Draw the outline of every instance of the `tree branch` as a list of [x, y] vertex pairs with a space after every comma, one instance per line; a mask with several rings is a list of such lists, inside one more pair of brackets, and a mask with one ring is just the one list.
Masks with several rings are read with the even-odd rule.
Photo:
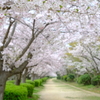
[[32, 35], [32, 37], [26, 46], [23, 50], [21, 54], [19, 55], [15, 61], [16, 62], [17, 61], [23, 56], [30, 46], [35, 39], [34, 34], [35, 23], [35, 19], [33, 22]]
[[[38, 37], [39, 34], [42, 33], [47, 26], [51, 25], [51, 24], [57, 23], [57, 22], [51, 22], [51, 23], [47, 23], [44, 27], [43, 29], [37, 32], [37, 31], [35, 32], [36, 35], [35, 35], [35, 37]], [[36, 33], [37, 33], [37, 34]]]
[[28, 60], [24, 61], [18, 68], [16, 68], [13, 70], [12, 71], [9, 76], [9, 77], [13, 75], [21, 73], [27, 65], [28, 64]]
[[[32, 28], [32, 27], [25, 23], [16, 18], [12, 17], [11, 18], [15, 20], [16, 20], [26, 26], [30, 28], [31, 30]], [[11, 16], [6, 16], [9, 17]]]
[[22, 63], [18, 68], [15, 68], [15, 67], [15, 66], [12, 65], [12, 67], [14, 67], [14, 69], [12, 70], [9, 76], [9, 77], [15, 74], [18, 74], [22, 72], [28, 64], [29, 63], [28, 60], [29, 59], [31, 59], [33, 55], [29, 52], [27, 57], [28, 59]]
[[6, 34], [3, 41], [3, 45], [4, 45], [7, 39], [10, 32], [11, 26], [13, 25], [14, 21], [11, 21], [11, 17], [8, 19], [10, 19], [10, 23], [7, 30]]
[[[95, 65], [97, 72], [100, 72], [99, 68], [98, 68], [98, 65], [97, 62], [95, 61], [93, 54], [92, 54], [92, 51], [88, 45], [87, 48], [84, 45], [82, 45], [85, 49], [90, 54], [91, 58], [92, 59]], [[88, 48], [88, 49], [87, 49]]]
[[100, 58], [99, 58], [95, 56], [92, 56], [98, 60], [100, 60]]
[[6, 43], [5, 42], [4, 48], [6, 48], [8, 46], [11, 41], [12, 37], [14, 34], [17, 24], [16, 20], [15, 22], [11, 33], [11, 35]]
[[[49, 25], [49, 23], [45, 25], [45, 27], [36, 34], [36, 36], [34, 36], [35, 34], [33, 31], [34, 31], [35, 25], [35, 19], [33, 22], [32, 36], [32, 37], [27, 45], [23, 50], [21, 54], [19, 55], [15, 61], [15, 62], [19, 60], [25, 53], [28, 49], [32, 43], [38, 36], [39, 34], [43, 32], [45, 28]], [[52, 23], [51, 22], [51, 24], [52, 24]]]

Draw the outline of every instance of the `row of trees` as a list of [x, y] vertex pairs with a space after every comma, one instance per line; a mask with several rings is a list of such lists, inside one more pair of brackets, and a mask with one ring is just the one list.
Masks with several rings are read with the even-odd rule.
[[65, 57], [67, 60], [68, 69], [70, 69], [76, 73], [77, 74], [81, 75], [85, 73], [88, 73], [91, 77], [96, 75], [100, 75], [100, 65], [99, 67], [100, 59], [100, 49], [99, 45], [100, 47], [100, 41], [99, 39], [100, 37], [98, 33], [97, 36], [91, 37], [93, 36], [85, 36], [85, 38], [84, 39], [80, 39], [80, 40], [69, 43], [69, 46], [67, 50], [69, 51], [66, 52], [66, 56]]
[[[99, 42], [99, 31], [100, 31], [99, 26], [100, 22], [99, 21], [99, 8], [100, 6], [99, 1], [95, 0], [91, 0], [87, 2], [87, 0], [40, 0], [13, 0], [15, 1], [9, 0], [2, 0], [4, 1], [0, 1], [0, 100], [3, 100], [3, 95], [5, 87], [6, 82], [9, 77], [14, 75], [17, 74], [21, 75], [23, 73], [23, 77], [27, 76], [25, 74], [29, 73], [31, 77], [35, 75], [33, 74], [38, 74], [39, 78], [41, 76], [49, 75], [47, 74], [53, 72], [55, 73], [58, 72], [63, 75], [63, 74], [67, 73], [65, 72], [66, 66], [66, 60], [67, 62], [67, 68], [71, 65], [71, 70], [77, 70], [75, 69], [79, 70], [75, 72], [82, 73], [80, 72], [84, 73], [83, 67], [79, 67], [87, 64], [93, 64], [91, 65], [95, 68], [94, 72], [98, 73], [99, 69], [98, 64], [99, 55], [95, 55], [97, 52], [97, 50]], [[92, 66], [88, 66], [88, 68], [85, 68], [89, 72], [92, 70]], [[94, 42], [95, 49], [92, 45], [94, 44], [91, 42], [98, 40], [96, 46]], [[96, 49], [95, 54], [94, 54], [93, 50]], [[82, 50], [79, 50], [81, 46]], [[80, 54], [81, 55], [79, 57], [78, 54]], [[82, 56], [81, 53], [82, 53], [84, 54]], [[34, 77], [31, 79], [34, 80]], [[73, 69], [72, 67], [73, 65], [74, 67]], [[86, 55], [86, 60], [85, 58]], [[78, 69], [80, 68], [81, 70]], [[76, 54], [77, 51], [77, 55]]]
[[[19, 77], [20, 78], [23, 71], [24, 76], [23, 74], [22, 76], [26, 77], [25, 76], [26, 72], [27, 74], [27, 71], [31, 73], [31, 76], [34, 76], [32, 75], [34, 71], [36, 72], [35, 67], [33, 70], [32, 68], [35, 66], [37, 66], [38, 71], [39, 75], [48, 73], [54, 69], [55, 69], [55, 66], [51, 68], [51, 67], [53, 64], [52, 60], [51, 59], [52, 57], [47, 58], [48, 57], [45, 57], [45, 59], [42, 58], [44, 57], [42, 56], [48, 56], [44, 52], [44, 48], [43, 48], [39, 47], [44, 45], [42, 43], [44, 40], [43, 36], [46, 38], [42, 33], [47, 33], [44, 35], [48, 35], [47, 30], [46, 31], [44, 30], [48, 27], [46, 26], [54, 25], [56, 22], [56, 20], [54, 21], [50, 19], [46, 19], [48, 18], [48, 14], [47, 16], [46, 13], [48, 10], [45, 12], [44, 9], [46, 10], [43, 6], [41, 10], [39, 7], [40, 4], [42, 6], [43, 4], [43, 2], [41, 2], [37, 6], [38, 2], [35, 2], [37, 1], [32, 2], [28, 0], [23, 2], [22, 0], [10, 1], [12, 0], [6, 0], [4, 1], [0, 1], [1, 5], [0, 6], [0, 15], [1, 13], [0, 22], [0, 100], [3, 100], [3, 96], [6, 82], [8, 78], [14, 75], [18, 74], [17, 81], [16, 85], [20, 83]], [[43, 73], [43, 71], [46, 71], [47, 69], [48, 71]], [[42, 61], [47, 59], [46, 58], [48, 59], [47, 61]], [[39, 42], [41, 45], [38, 46]], [[40, 51], [37, 49], [39, 49], [41, 48], [41, 50]], [[50, 58], [51, 62], [50, 61], [48, 62]], [[39, 53], [41, 52], [42, 50], [42, 53]], [[43, 70], [42, 72], [40, 71]], [[35, 62], [34, 60], [35, 58]], [[23, 81], [25, 81], [24, 79]], [[43, 53], [45, 54], [42, 54]], [[44, 68], [45, 67], [47, 68]], [[31, 72], [30, 70], [31, 69]]]

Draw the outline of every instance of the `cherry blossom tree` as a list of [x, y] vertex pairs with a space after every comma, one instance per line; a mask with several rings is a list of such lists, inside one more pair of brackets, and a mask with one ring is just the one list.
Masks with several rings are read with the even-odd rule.
[[[49, 70], [55, 69], [55, 73], [58, 64], [61, 68], [61, 72], [59, 69], [59, 73], [63, 74], [62, 72], [66, 69], [65, 64], [72, 66], [73, 64], [78, 70], [82, 69], [83, 74], [86, 70], [79, 67], [82, 63], [85, 67], [88, 62], [88, 66], [90, 63], [97, 68], [98, 68], [99, 58], [99, 52], [98, 48], [99, 41], [95, 44], [94, 42], [94, 48], [92, 43], [98, 36], [98, 41], [99, 40], [100, 25], [100, 12], [99, 7], [100, 9], [100, 4], [99, 0], [66, 0], [13, 0], [15, 1], [9, 0], [2, 0], [4, 1], [0, 1], [0, 82], [1, 80], [0, 87], [0, 100], [3, 100], [3, 94], [5, 86], [6, 80], [11, 76], [15, 74], [18, 74], [23, 71], [25, 67], [32, 66], [35, 64], [34, 59], [38, 62], [40, 59], [44, 59], [44, 60], [42, 60], [41, 65], [39, 65], [40, 70], [37, 71], [37, 73], [41, 72], [42, 75], [42, 67], [44, 68], [44, 72], [49, 72]], [[78, 42], [74, 48], [69, 44], [73, 42], [74, 42]], [[51, 61], [55, 59], [58, 62], [51, 64]], [[40, 49], [40, 53], [38, 53], [36, 48]], [[50, 55], [51, 59], [50, 60], [46, 55]], [[42, 47], [38, 46], [39, 42], [40, 43]], [[48, 60], [48, 61], [44, 61], [45, 59], [43, 58], [49, 59]], [[68, 57], [72, 59], [70, 61]], [[89, 70], [92, 68], [91, 65]], [[41, 36], [40, 35], [39, 37], [40, 33], [42, 33]], [[90, 43], [92, 45], [89, 45], [89, 41]], [[80, 54], [83, 52], [83, 55]], [[87, 59], [88, 57], [88, 61], [86, 61]], [[63, 68], [62, 70], [62, 66], [64, 66]], [[34, 68], [33, 66], [33, 70], [35, 70]], [[95, 50], [95, 52], [92, 51]], [[45, 67], [46, 65], [47, 69]], [[35, 48], [34, 46], [35, 43]], [[84, 54], [86, 53], [87, 55]], [[67, 53], [67, 58], [66, 56]], [[67, 59], [64, 58], [66, 57]], [[56, 63], [57, 65], [54, 64]]]
[[[99, 36], [98, 36], [92, 37], [92, 36], [88, 37], [90, 36], [86, 37], [85, 35], [85, 38], [83, 38], [78, 41], [76, 41], [69, 43], [68, 52], [65, 54], [68, 55], [64, 57], [68, 57], [67, 64], [69, 67], [69, 68], [72, 67], [71, 69], [73, 69], [75, 71], [76, 68], [76, 73], [78, 74], [82, 74], [86, 73], [90, 74], [91, 78], [93, 75], [98, 75], [100, 73], [99, 60], [99, 55], [98, 57], [99, 53], [99, 42], [100, 44], [99, 40]], [[91, 40], [91, 37], [94, 39]]]
[[[15, 9], [15, 3], [10, 2], [10, 5], [9, 2], [5, 2], [7, 3], [3, 5], [7, 6], [3, 9], [3, 7], [2, 8], [3, 16], [1, 21], [4, 21], [2, 25], [1, 26], [2, 30], [1, 29], [0, 37], [2, 38], [0, 42], [0, 81], [1, 79], [0, 88], [0, 99], [3, 100], [3, 94], [7, 78], [15, 74], [22, 72], [27, 65], [31, 58], [32, 58], [32, 54], [31, 53], [28, 49], [37, 36], [44, 31], [44, 30], [49, 24], [47, 23], [42, 26], [42, 28], [36, 26], [36, 19], [34, 19], [32, 25], [29, 25], [24, 22], [25, 21], [21, 21], [21, 19], [23, 20], [24, 17], [23, 15], [17, 17], [19, 14]], [[10, 6], [10, 11], [7, 11], [8, 10], [9, 10], [7, 7]], [[25, 33], [26, 34], [21, 34], [21, 32]], [[24, 31], [26, 27], [26, 32], [24, 32]], [[14, 9], [16, 12], [13, 12]], [[3, 12], [3, 10], [4, 10], [6, 12]], [[1, 31], [3, 30], [4, 28], [4, 31]], [[5, 34], [2, 33], [6, 32], [5, 33]], [[22, 12], [20, 13], [22, 14]], [[28, 31], [28, 35], [27, 33]], [[22, 41], [22, 45], [21, 43]], [[24, 11], [23, 12], [24, 14]], [[18, 14], [15, 14], [16, 13]]]

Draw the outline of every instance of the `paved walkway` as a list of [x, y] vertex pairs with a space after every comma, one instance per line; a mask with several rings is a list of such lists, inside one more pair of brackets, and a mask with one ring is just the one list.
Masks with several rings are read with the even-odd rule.
[[64, 82], [60, 82], [55, 79], [52, 79], [48, 80], [48, 82], [44, 85], [44, 89], [39, 93], [40, 97], [40, 99], [38, 100], [100, 100], [100, 95], [98, 94], [87, 91], [84, 90], [71, 85], [67, 84]]

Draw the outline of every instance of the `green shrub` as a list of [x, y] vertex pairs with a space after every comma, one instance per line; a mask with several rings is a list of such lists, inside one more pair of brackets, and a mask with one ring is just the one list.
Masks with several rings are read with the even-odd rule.
[[42, 79], [38, 79], [40, 80], [40, 85], [42, 85], [43, 81]]
[[81, 75], [78, 79], [78, 83], [80, 84], [89, 85], [91, 84], [91, 78], [89, 74], [83, 74], [85, 75]]
[[21, 86], [26, 87], [28, 92], [28, 97], [32, 97], [34, 87], [32, 87], [34, 86], [28, 83], [21, 83]]
[[45, 77], [43, 79], [42, 77], [42, 82], [47, 82], [45, 81], [49, 78]]
[[13, 83], [7, 82], [6, 81], [6, 85], [15, 85]]
[[26, 83], [28, 83], [34, 86], [35, 86], [35, 82], [31, 80], [26, 80]]
[[63, 75], [65, 76], [62, 76], [62, 79], [66, 81], [67, 81], [67, 75]]
[[2, 100], [27, 100], [27, 95], [28, 93], [26, 88], [21, 86], [17, 86], [13, 84], [7, 84], [4, 92], [4, 99]]
[[13, 83], [14, 85], [15, 81], [16, 80], [8, 80], [7, 83]]
[[58, 73], [57, 75], [57, 79], [61, 79], [62, 78]]
[[67, 81], [71, 81], [70, 82], [74, 81], [75, 77], [75, 75], [73, 74], [69, 74], [67, 78]]
[[40, 79], [36, 79], [38, 80], [34, 80], [36, 88], [37, 86], [38, 88], [41, 84], [42, 86], [42, 80]]
[[38, 79], [36, 80], [40, 81], [40, 86], [41, 86], [43, 82], [42, 79]]
[[91, 81], [91, 84], [94, 85], [100, 85], [100, 75], [96, 75], [98, 76], [94, 76]]

